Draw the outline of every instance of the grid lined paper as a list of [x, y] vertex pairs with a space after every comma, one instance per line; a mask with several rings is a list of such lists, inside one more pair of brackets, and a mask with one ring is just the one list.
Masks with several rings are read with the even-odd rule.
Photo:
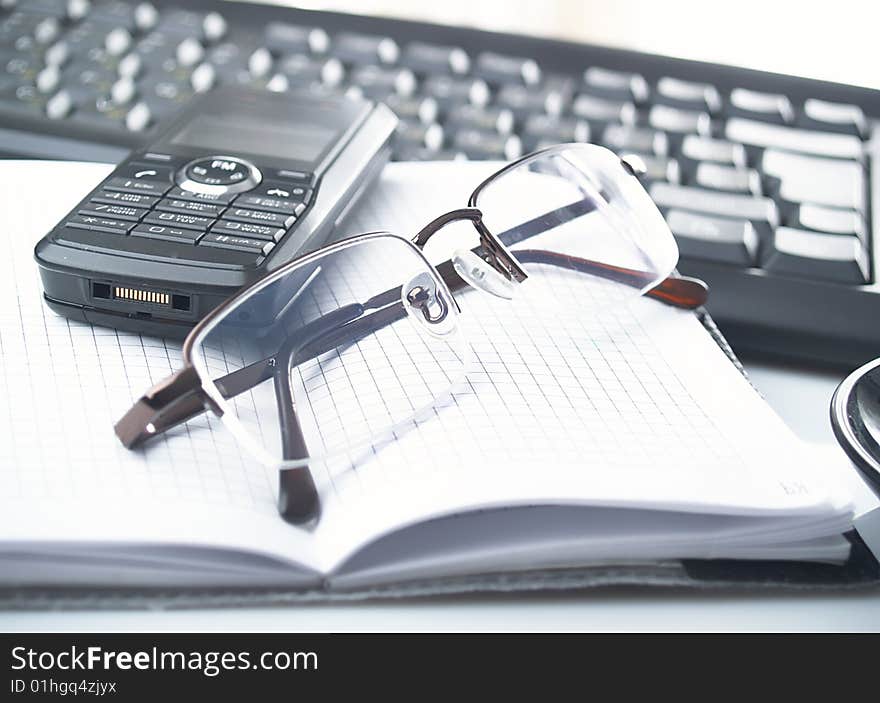
[[[768, 437], [786, 430], [730, 366], [693, 317], [647, 300], [605, 315], [585, 314], [583, 302], [608, 290], [586, 283], [581, 275], [537, 269], [514, 302], [474, 292], [461, 295], [461, 328], [473, 351], [466, 382], [452, 387], [426, 413], [351, 455], [312, 465], [321, 485], [328, 524], [341, 525], [353, 509], [378, 516], [374, 525], [348, 523], [349, 539], [363, 543], [404, 516], [389, 508], [410, 505], [443, 509], [479, 504], [495, 494], [520, 503], [553, 490], [560, 501], [663, 501], [682, 496], [693, 503], [704, 494], [720, 503], [728, 492], [743, 507], [759, 510], [785, 505], [775, 478], [789, 469], [761, 455], [770, 444]], [[146, 389], [181, 366], [178, 344], [65, 320], [45, 308], [32, 248], [39, 235], [66, 211], [44, 213], [35, 200], [28, 215], [0, 233], [0, 464], [0, 501], [34, 504], [46, 498], [157, 501], [171, 514], [183, 503], [223, 507], [274, 518], [276, 472], [251, 459], [217, 418], [205, 415], [134, 453], [121, 447], [111, 426]], [[315, 412], [303, 422], [315, 443], [333, 444], [355, 424], [375, 430], [392, 397], [420, 406], [426, 389], [449, 385], [448, 351], [405, 321], [304, 367], [295, 381]], [[374, 230], [381, 221], [409, 232], [410, 224], [402, 214], [393, 222], [395, 198], [410, 204], [400, 212], [415, 218], [433, 205], [415, 208], [407, 198], [412, 191], [389, 178], [352, 226]], [[210, 359], [214, 370], [228, 372], [246, 361], [228, 348]], [[794, 506], [819, 505], [828, 498], [823, 487], [808, 486]], [[240, 398], [235, 407], [252, 415], [258, 432], [265, 418], [252, 398]], [[700, 383], [730, 394], [733, 404], [722, 418], [711, 392]], [[452, 486], [443, 505], [431, 506], [434, 486]], [[693, 348], [714, 350], [710, 360], [704, 354], [682, 362]], [[663, 335], [666, 328], [681, 331], [681, 341]], [[753, 496], [742, 484], [762, 481]], [[488, 490], [476, 493], [476, 478]]]

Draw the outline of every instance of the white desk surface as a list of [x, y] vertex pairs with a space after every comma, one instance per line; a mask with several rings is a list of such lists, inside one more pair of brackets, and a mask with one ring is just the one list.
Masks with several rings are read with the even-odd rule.
[[[600, 631], [635, 630], [735, 630], [823, 630], [880, 631], [880, 593], [844, 594], [765, 595], [664, 593], [605, 591], [593, 593], [463, 597], [393, 602], [244, 609], [215, 609], [176, 611], [107, 611], [0, 613], [0, 631], [62, 630], [121, 631], [203, 630], [208, 631], [340, 631], [385, 630], [399, 631], [446, 630], [596, 630]], [[746, 363], [753, 380], [771, 404], [800, 436], [811, 441], [834, 443], [827, 417], [830, 396], [842, 376], [834, 373], [759, 363]]]

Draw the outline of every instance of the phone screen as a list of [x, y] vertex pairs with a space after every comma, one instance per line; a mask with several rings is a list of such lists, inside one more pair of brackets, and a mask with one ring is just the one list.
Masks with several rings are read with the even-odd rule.
[[333, 143], [337, 137], [337, 130], [318, 124], [269, 122], [264, 117], [256, 118], [234, 113], [221, 116], [209, 115], [199, 115], [189, 122], [170, 139], [171, 143], [190, 147], [201, 148], [216, 152], [246, 153], [315, 163]]

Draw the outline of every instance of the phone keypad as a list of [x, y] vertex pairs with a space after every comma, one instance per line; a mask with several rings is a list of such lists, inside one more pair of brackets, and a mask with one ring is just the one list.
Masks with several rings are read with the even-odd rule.
[[313, 175], [298, 172], [272, 171], [272, 180], [264, 181], [247, 192], [215, 194], [196, 193], [174, 184], [172, 180], [173, 167], [150, 164], [133, 163], [116, 172], [77, 209], [64, 223], [65, 227], [135, 238], [255, 254], [255, 261], [266, 255], [290, 231], [307, 207], [312, 195]]

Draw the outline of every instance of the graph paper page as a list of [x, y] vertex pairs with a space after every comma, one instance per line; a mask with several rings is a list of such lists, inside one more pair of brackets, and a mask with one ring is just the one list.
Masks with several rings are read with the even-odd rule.
[[[433, 515], [451, 514], [475, 508], [568, 503], [749, 515], [801, 514], [806, 533], [830, 515], [848, 516], [848, 500], [840, 497], [834, 478], [828, 485], [816, 476], [801, 444], [735, 368], [693, 314], [646, 299], [608, 315], [590, 316], [581, 305], [587, 293], [581, 274], [533, 266], [528, 280], [512, 302], [474, 291], [458, 294], [463, 330], [475, 353], [466, 385], [456, 388], [429, 417], [395, 434], [395, 439], [355, 455], [352, 462], [325, 467], [330, 497], [325, 504], [326, 534], [337, 537], [336, 547], [343, 552], [371, 535]], [[470, 190], [492, 167], [430, 164], [390, 168], [375, 194], [343, 227], [344, 235], [384, 228], [409, 237], [432, 216], [463, 204]], [[409, 194], [412, 182], [431, 182], [415, 206]], [[365, 349], [363, 355], [399, 353], [387, 344], [381, 349]], [[440, 242], [439, 258], [448, 258], [451, 244]], [[724, 536], [709, 529], [705, 536], [717, 540]]]

